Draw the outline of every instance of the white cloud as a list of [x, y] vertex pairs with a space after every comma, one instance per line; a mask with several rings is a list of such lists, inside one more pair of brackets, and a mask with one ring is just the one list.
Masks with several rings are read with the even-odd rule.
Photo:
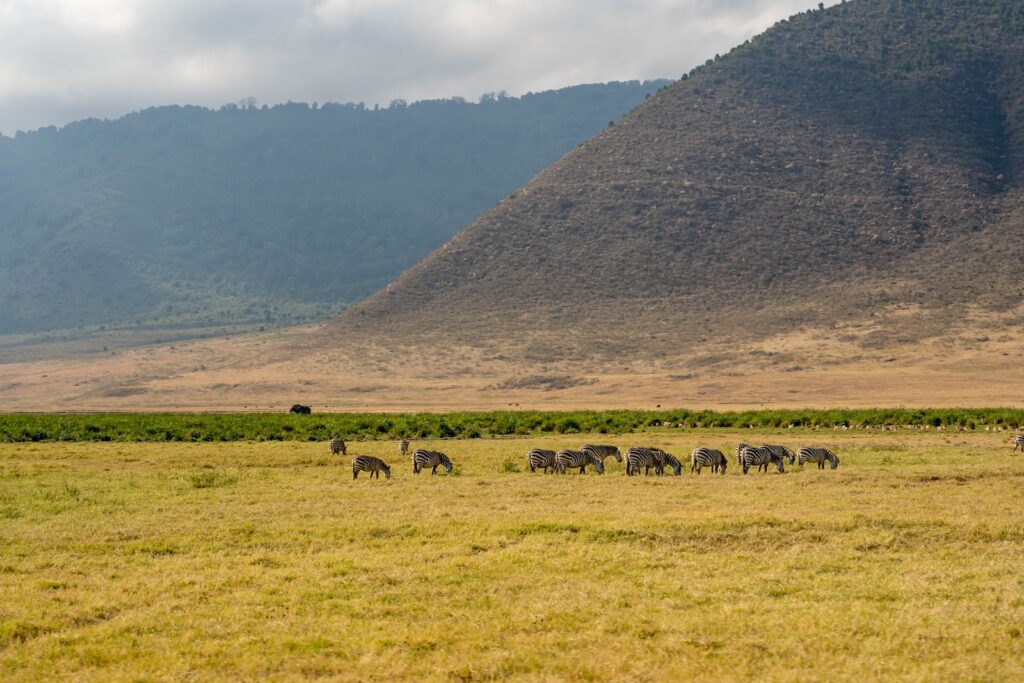
[[262, 103], [292, 100], [385, 102], [460, 95], [472, 99], [484, 92], [505, 90], [513, 94], [597, 81], [674, 77], [770, 26], [775, 21], [818, 4], [812, 0], [0, 0], [0, 131], [6, 133], [93, 116], [110, 117], [155, 104], [186, 103], [214, 106], [253, 95]]

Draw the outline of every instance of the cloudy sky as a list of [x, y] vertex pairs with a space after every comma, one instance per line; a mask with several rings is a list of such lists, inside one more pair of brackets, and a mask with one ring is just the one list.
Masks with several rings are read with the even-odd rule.
[[111, 117], [156, 104], [187, 103], [214, 106], [252, 96], [260, 103], [295, 101], [363, 101], [369, 104], [459, 95], [475, 100], [481, 93], [505, 90], [512, 95], [586, 82], [675, 77], [717, 52], [722, 52], [795, 12], [817, 5], [817, 0], [0, 0], [0, 134], [89, 117]]

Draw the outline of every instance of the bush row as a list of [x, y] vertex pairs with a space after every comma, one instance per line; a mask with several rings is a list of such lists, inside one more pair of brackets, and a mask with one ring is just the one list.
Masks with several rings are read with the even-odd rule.
[[549, 433], [596, 433], [619, 434], [658, 429], [745, 428], [873, 428], [912, 427], [974, 430], [988, 428], [1018, 429], [1024, 422], [1024, 409], [950, 409], [770, 410], [727, 412], [680, 410], [637, 411], [629, 410], [560, 412], [537, 411], [394, 414], [331, 414], [295, 415], [252, 413], [221, 414], [141, 413], [70, 414], [0, 414], [0, 442], [83, 441], [155, 442], [263, 441], [267, 440], [318, 441], [338, 436], [361, 440], [411, 438], [472, 438]]

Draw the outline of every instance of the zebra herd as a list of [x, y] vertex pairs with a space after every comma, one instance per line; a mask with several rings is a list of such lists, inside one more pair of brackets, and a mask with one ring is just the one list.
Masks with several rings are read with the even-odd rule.
[[[530, 450], [526, 455], [527, 466], [532, 474], [538, 471], [564, 474], [571, 470], [577, 470], [584, 475], [588, 466], [600, 475], [605, 472], [605, 460], [611, 457], [620, 463], [625, 463], [626, 476], [649, 475], [652, 469], [659, 477], [669, 467], [676, 476], [681, 475], [683, 464], [679, 459], [662, 449], [650, 447], [631, 447], [624, 454], [615, 446], [586, 444], [578, 450], [566, 449], [556, 451], [538, 448]], [[835, 471], [841, 462], [831, 450], [821, 447], [802, 447], [795, 452], [784, 445], [768, 444], [758, 446], [742, 443], [735, 448], [736, 463], [746, 476], [752, 469], [767, 473], [773, 465], [779, 473], [783, 473], [785, 464], [797, 464], [802, 468], [808, 463], [815, 463], [818, 469], [825, 469], [827, 465]], [[722, 451], [706, 447], [697, 447], [690, 454], [690, 472], [699, 475], [705, 467], [713, 473], [724, 475], [730, 462]], [[448, 474], [453, 473], [454, 463], [445, 453], [416, 448], [411, 455], [413, 473], [418, 474], [428, 467], [434, 475], [440, 466]], [[391, 467], [381, 459], [373, 456], [357, 455], [352, 459], [353, 479], [361, 472], [368, 472], [370, 477], [379, 477], [381, 472], [390, 479]], [[328, 442], [331, 455], [347, 455], [345, 439], [335, 438]], [[403, 438], [397, 445], [402, 458], [409, 455], [411, 441]], [[1015, 435], [1013, 439], [1014, 451], [1024, 450], [1024, 435]]]

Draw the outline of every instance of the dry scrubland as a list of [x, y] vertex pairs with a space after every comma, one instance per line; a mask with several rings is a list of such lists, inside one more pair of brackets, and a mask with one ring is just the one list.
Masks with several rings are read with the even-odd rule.
[[576, 445], [587, 437], [421, 442], [447, 451], [458, 465], [454, 476], [413, 475], [388, 442], [353, 444], [350, 452], [384, 455], [396, 466], [391, 481], [351, 480], [350, 457], [338, 462], [321, 443], [197, 445], [53, 444], [0, 445], [0, 677], [6, 680], [180, 680], [189, 678], [395, 680], [569, 679], [574, 680], [758, 679], [763, 680], [1020, 680], [1024, 673], [1024, 583], [1020, 571], [1024, 538], [1024, 458], [1011, 456], [1006, 435], [891, 433], [754, 433], [747, 431], [601, 437], [602, 442], [658, 444], [681, 456], [698, 442], [727, 447], [741, 439], [828, 444], [843, 460], [839, 471], [804, 470], [784, 474], [627, 478], [613, 460], [605, 477], [507, 472], [506, 459], [520, 468], [528, 445]]

